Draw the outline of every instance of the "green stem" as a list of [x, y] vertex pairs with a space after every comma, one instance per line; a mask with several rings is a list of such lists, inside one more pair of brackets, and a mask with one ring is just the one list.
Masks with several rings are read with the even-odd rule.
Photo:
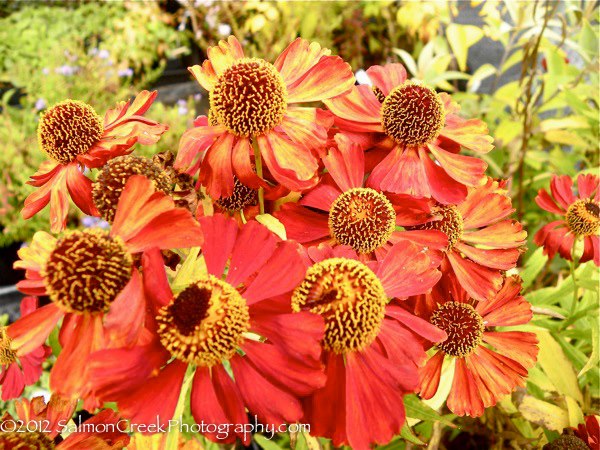
[[[183, 414], [186, 404], [187, 395], [195, 372], [194, 367], [189, 364], [185, 375], [180, 394], [174, 413], [173, 420], [180, 420]], [[166, 450], [177, 450], [179, 447], [179, 438], [180, 434], [179, 427], [176, 427], [174, 431], [169, 431], [167, 434]]]
[[[254, 151], [255, 161], [255, 167], [257, 176], [262, 180], [263, 176], [262, 165], [262, 157], [257, 143], [255, 139], [252, 139], [252, 143]], [[262, 186], [258, 189], [259, 211], [260, 215], [265, 213], [264, 198], [264, 189]]]
[[575, 251], [577, 240], [577, 238], [575, 238], [572, 249], [572, 259], [570, 263], [570, 272], [573, 284], [573, 297], [569, 317], [571, 317], [575, 314], [577, 305], [578, 295], [579, 290], [575, 274], [576, 256]]

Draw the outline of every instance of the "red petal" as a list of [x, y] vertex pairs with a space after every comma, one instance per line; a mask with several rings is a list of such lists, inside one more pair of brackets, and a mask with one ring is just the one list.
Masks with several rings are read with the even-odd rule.
[[457, 204], [463, 201], [467, 195], [467, 188], [462, 184], [451, 177], [445, 167], [435, 164], [427, 153], [423, 148], [419, 148], [419, 157], [426, 173], [427, 180], [432, 197], [442, 204]]
[[525, 244], [527, 235], [526, 231], [523, 230], [522, 226], [518, 221], [506, 220], [475, 231], [466, 231], [462, 236], [461, 240], [473, 244], [477, 244], [495, 248], [512, 248], [519, 247]]
[[348, 94], [322, 101], [336, 117], [335, 123], [341, 126], [342, 129], [346, 129], [352, 131], [375, 132], [383, 132], [381, 121], [381, 104], [372, 91], [370, 86], [364, 85], [352, 87]]
[[497, 352], [517, 362], [526, 368], [530, 368], [535, 364], [538, 352], [538, 341], [535, 334], [526, 332], [517, 331], [489, 332], [484, 332], [483, 340], [495, 348]]
[[199, 179], [206, 188], [210, 196], [215, 199], [232, 195], [234, 186], [233, 170], [232, 163], [232, 154], [235, 143], [235, 137], [231, 134], [225, 133], [218, 138], [208, 150], [202, 162], [200, 172]]
[[317, 64], [322, 57], [329, 55], [329, 50], [321, 47], [317, 42], [310, 42], [301, 38], [297, 38], [279, 55], [274, 64], [282, 76], [287, 85], [292, 84], [305, 74], [311, 68]]
[[364, 173], [364, 153], [360, 146], [351, 142], [339, 133], [336, 137], [337, 148], [331, 148], [327, 156], [323, 158], [323, 163], [335, 182], [342, 192], [347, 191], [353, 188], [361, 187], [363, 183]]
[[321, 212], [317, 212], [302, 206], [296, 203], [285, 203], [278, 212], [274, 214], [276, 218], [282, 222], [285, 227], [288, 239], [292, 239], [304, 244], [322, 240], [324, 238], [329, 238], [330, 234], [328, 223], [328, 215]]
[[450, 393], [447, 400], [447, 406], [452, 412], [460, 416], [468, 415], [472, 417], [478, 417], [482, 415], [484, 411], [483, 401], [477, 389], [477, 385], [474, 376], [467, 367], [464, 358], [456, 358], [454, 377]]
[[42, 346], [58, 322], [63, 317], [64, 312], [57, 307], [53, 302], [40, 308], [28, 315], [19, 319], [8, 327], [7, 334], [12, 340], [13, 349], [18, 350], [18, 355], [24, 355]]
[[469, 186], [476, 186], [481, 185], [484, 180], [487, 163], [477, 158], [473, 157], [450, 153], [444, 150], [433, 143], [427, 145], [429, 149], [450, 177], [463, 184]]
[[409, 194], [415, 197], [429, 197], [431, 193], [424, 164], [419, 157], [415, 148], [406, 148], [404, 149], [400, 146], [395, 146], [390, 152], [373, 170], [367, 181], [367, 185], [378, 189], [395, 193]]
[[320, 101], [338, 96], [347, 92], [353, 87], [355, 79], [350, 65], [338, 56], [322, 56], [320, 60], [299, 78], [287, 86], [288, 90], [288, 103], [298, 103]]
[[236, 221], [221, 214], [216, 214], [212, 216], [203, 217], [199, 219], [204, 237], [204, 242], [202, 250], [207, 267], [209, 273], [219, 278], [222, 276], [227, 262], [232, 252], [237, 238], [238, 228]]
[[441, 351], [437, 351], [437, 353], [428, 360], [424, 367], [419, 370], [420, 382], [420, 397], [424, 399], [430, 399], [435, 395], [438, 389], [441, 377], [442, 367], [445, 354]]
[[180, 140], [177, 155], [174, 165], [174, 168], [187, 171], [193, 166], [196, 159], [202, 160], [206, 151], [211, 147], [215, 140], [227, 132], [225, 128], [221, 125], [215, 126], [207, 126], [198, 126], [184, 132]]
[[577, 200], [575, 196], [572, 191], [572, 180], [568, 175], [559, 176], [553, 175], [550, 185], [552, 196], [556, 199], [558, 203], [563, 209], [567, 210], [569, 206]]
[[598, 195], [600, 188], [600, 178], [592, 174], [580, 174], [577, 179], [577, 183], [579, 194], [579, 198], [585, 199], [586, 198], [591, 198]]
[[543, 209], [547, 211], [552, 212], [559, 215], [564, 215], [565, 211], [561, 207], [557, 205], [553, 198], [549, 195], [545, 189], [540, 189], [535, 199], [536, 203]]
[[502, 276], [497, 270], [489, 269], [462, 257], [457, 253], [451, 250], [447, 255], [453, 271], [461, 286], [475, 299], [484, 302], [493, 298], [500, 288], [502, 284]]
[[519, 249], [482, 249], [460, 242], [454, 247], [471, 260], [480, 265], [486, 267], [503, 270], [509, 270], [515, 267], [520, 254]]

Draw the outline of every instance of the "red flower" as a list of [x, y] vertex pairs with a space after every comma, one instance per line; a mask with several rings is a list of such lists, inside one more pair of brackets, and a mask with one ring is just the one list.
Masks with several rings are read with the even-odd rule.
[[292, 190], [303, 190], [316, 185], [319, 165], [317, 155], [324, 146], [331, 121], [326, 111], [310, 107], [293, 106], [299, 103], [316, 102], [342, 94], [352, 87], [354, 79], [350, 66], [337, 56], [329, 56], [330, 51], [303, 39], [297, 39], [285, 49], [273, 65], [262, 59], [245, 57], [242, 47], [235, 37], [231, 36], [225, 41], [220, 41], [218, 46], [207, 48], [208, 59], [200, 66], [192, 66], [189, 70], [210, 95], [210, 109], [208, 117], [203, 116], [196, 120], [195, 127], [187, 131], [181, 139], [176, 165], [192, 174], [200, 171], [200, 180], [212, 198], [229, 197], [234, 191], [234, 175], [246, 186], [256, 189], [267, 184], [255, 173], [254, 164], [258, 170], [260, 161], [253, 161], [252, 143], [256, 145], [272, 177], [279, 183]]
[[600, 267], [600, 239], [599, 235], [600, 227], [600, 194], [599, 190], [600, 180], [597, 176], [590, 174], [586, 175], [579, 175], [577, 181], [578, 193], [577, 197], [572, 190], [572, 179], [568, 176], [553, 176], [551, 182], [551, 195], [544, 189], [540, 189], [535, 200], [540, 207], [547, 211], [560, 215], [563, 219], [551, 222], [540, 229], [534, 237], [534, 242], [538, 245], [544, 247], [544, 252], [551, 260], [558, 251], [559, 255], [569, 261], [573, 260], [572, 251], [576, 240], [583, 240], [583, 253], [579, 261], [583, 263], [592, 259], [596, 265]]
[[519, 294], [521, 287], [519, 278], [515, 276], [506, 278], [501, 290], [492, 298], [484, 302], [475, 301], [457, 284], [450, 279], [444, 279], [427, 295], [414, 298], [409, 301], [415, 305], [415, 313], [429, 321], [447, 333], [447, 339], [436, 344], [435, 351], [420, 372], [420, 396], [426, 399], [433, 397], [438, 390], [444, 359], [448, 357], [455, 367], [453, 382], [447, 402], [448, 408], [457, 415], [481, 416], [485, 408], [495, 405], [503, 396], [524, 385], [528, 369], [535, 365], [538, 349], [535, 334], [521, 331], [495, 331], [495, 327], [507, 327], [525, 324], [531, 320], [532, 314], [529, 303]]
[[[13, 350], [11, 339], [7, 334], [7, 327], [0, 327], [0, 384], [2, 387], [2, 400], [5, 401], [18, 397], [22, 394], [25, 387], [33, 384], [38, 381], [42, 373], [42, 364], [51, 353], [51, 349], [45, 345], [41, 345], [26, 353]], [[38, 299], [35, 297], [26, 297], [20, 302], [21, 317], [26, 316], [36, 310], [38, 305]]]
[[368, 183], [377, 189], [394, 193], [408, 194], [417, 197], [432, 197], [444, 204], [459, 203], [467, 194], [466, 186], [479, 186], [485, 182], [486, 163], [477, 158], [458, 154], [463, 147], [478, 153], [488, 153], [493, 147], [486, 125], [478, 119], [463, 119], [458, 115], [459, 107], [446, 93], [439, 93], [420, 83], [408, 81], [405, 69], [401, 64], [389, 64], [384, 66], [374, 66], [366, 71], [373, 82], [373, 87], [365, 85], [355, 86], [350, 93], [323, 101], [336, 117], [335, 124], [345, 133], [372, 133], [371, 145], [375, 145], [380, 156], [379, 162], [372, 171]]
[[[273, 214], [284, 224], [288, 237], [308, 246], [313, 246], [325, 241], [333, 246], [346, 245], [351, 247], [360, 254], [361, 260], [382, 259], [394, 243], [406, 239], [421, 245], [433, 247], [438, 251], [447, 247], [447, 239], [441, 231], [431, 230], [396, 231], [396, 224], [406, 225], [425, 221], [429, 217], [428, 200], [420, 200], [404, 195], [386, 194], [364, 185], [365, 168], [364, 153], [358, 145], [350, 142], [346, 136], [339, 134], [335, 136], [336, 147], [332, 147], [323, 161], [327, 171], [320, 183], [304, 195], [297, 203], [289, 202], [282, 205], [281, 210]], [[434, 258], [433, 252], [430, 256], [435, 266], [439, 266], [440, 258]]]
[[388, 302], [389, 298], [397, 297], [404, 298], [415, 293], [425, 292], [440, 278], [440, 272], [432, 269], [428, 256], [417, 251], [414, 244], [403, 241], [393, 247], [382, 261], [365, 264], [359, 261], [356, 252], [344, 245], [332, 248], [324, 244], [308, 249], [309, 254], [315, 263], [309, 267], [303, 280], [293, 293], [292, 305], [296, 311], [309, 311], [321, 315], [325, 321], [325, 328], [323, 361], [326, 367], [327, 384], [305, 401], [306, 420], [311, 426], [311, 434], [331, 438], [334, 446], [348, 445], [355, 449], [369, 449], [372, 443], [385, 444], [400, 430], [405, 420], [402, 395], [415, 391], [418, 385], [418, 368], [426, 357], [420, 339], [444, 340], [445, 334], [425, 321]]
[[600, 425], [597, 417], [591, 415], [585, 417], [585, 424], [580, 424], [575, 431], [575, 435], [585, 442], [591, 450], [597, 450], [600, 446]]
[[143, 333], [145, 304], [139, 272], [134, 263], [133, 255], [154, 248], [165, 249], [197, 246], [202, 243], [202, 234], [199, 225], [188, 210], [175, 207], [172, 199], [161, 192], [155, 192], [152, 183], [143, 176], [137, 175], [130, 178], [121, 196], [111, 231], [97, 229], [70, 232], [58, 239], [44, 232], [36, 233], [30, 246], [19, 250], [20, 260], [15, 263], [15, 268], [26, 269], [26, 279], [16, 285], [23, 293], [34, 295], [48, 295], [53, 302], [19, 319], [8, 327], [8, 334], [17, 353], [27, 354], [43, 344], [59, 320], [63, 319], [59, 340], [63, 348], [51, 372], [50, 385], [53, 391], [72, 398], [88, 397], [87, 361], [89, 354], [108, 346], [133, 345]]
[[[77, 401], [68, 401], [53, 394], [47, 405], [42, 397], [35, 397], [31, 401], [24, 399], [15, 403], [18, 421], [6, 413], [1, 419], [4, 432], [0, 433], [0, 449], [41, 449], [76, 450], [86, 449], [121, 450], [129, 443], [129, 436], [125, 433], [118, 430], [125, 425], [120, 423], [119, 416], [113, 411], [109, 409], [101, 411], [86, 421], [64, 439], [59, 435], [63, 430], [73, 424], [70, 420], [77, 405]], [[40, 431], [24, 431], [36, 429]]]
[[97, 168], [105, 164], [111, 158], [129, 153], [136, 142], [146, 145], [155, 144], [168, 127], [155, 121], [143, 117], [157, 95], [156, 92], [141, 91], [131, 105], [127, 102], [121, 102], [113, 109], [108, 111], [102, 120], [91, 106], [79, 101], [67, 100], [57, 104], [47, 110], [41, 118], [38, 128], [38, 139], [40, 147], [48, 154], [50, 160], [43, 162], [28, 184], [40, 188], [26, 198], [22, 214], [25, 219], [32, 217], [50, 203], [51, 232], [59, 232], [65, 228], [70, 197], [83, 212], [90, 215], [98, 215], [91, 196], [91, 180], [82, 174], [82, 167]]
[[418, 229], [439, 230], [446, 234], [448, 243], [446, 257], [442, 263], [443, 272], [452, 278], [457, 279], [461, 286], [475, 299], [482, 301], [492, 298], [502, 285], [503, 279], [502, 272], [515, 267], [521, 252], [520, 247], [525, 244], [526, 234], [519, 222], [506, 218], [515, 211], [511, 205], [511, 200], [504, 188], [504, 182], [498, 182], [489, 178], [486, 185], [476, 188], [469, 188], [467, 197], [458, 205], [445, 205], [433, 203], [430, 208], [430, 215], [428, 219], [415, 226], [411, 223], [409, 229]]
[[[147, 252], [143, 259], [147, 295], [153, 299], [152, 314], [155, 318], [155, 326], [150, 326], [152, 337], [142, 345], [129, 349], [113, 349], [100, 352], [94, 356], [92, 366], [95, 391], [105, 401], [117, 401], [121, 414], [137, 423], [153, 423], [158, 419], [164, 425], [173, 417], [187, 370], [195, 369], [191, 391], [191, 412], [197, 423], [220, 424], [248, 424], [246, 408], [264, 423], [279, 425], [300, 420], [303, 413], [299, 399], [325, 383], [325, 377], [320, 360], [320, 341], [324, 335], [322, 318], [309, 313], [293, 314], [290, 308], [290, 293], [303, 277], [304, 269], [299, 245], [291, 241], [282, 241], [258, 222], [249, 222], [240, 229], [235, 221], [220, 215], [200, 218], [205, 241], [202, 250], [206, 273], [197, 272], [193, 283], [178, 288], [173, 292], [167, 281], [162, 259], [156, 251]], [[210, 439], [221, 442], [234, 442], [239, 435], [247, 446], [251, 436], [231, 427], [226, 437], [215, 432], [206, 434]]]

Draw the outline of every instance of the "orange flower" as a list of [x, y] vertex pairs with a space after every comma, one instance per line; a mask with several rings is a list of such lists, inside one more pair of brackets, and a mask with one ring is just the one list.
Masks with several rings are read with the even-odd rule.
[[78, 402], [66, 400], [57, 396], [53, 395], [47, 405], [42, 397], [35, 397], [31, 401], [24, 399], [16, 403], [18, 421], [6, 413], [2, 418], [2, 430], [6, 430], [0, 434], [0, 449], [45, 449], [70, 450], [94, 449], [99, 450], [122, 450], [129, 442], [129, 436], [121, 430], [124, 424], [116, 413], [109, 409], [101, 411], [80, 425], [64, 439], [60, 436], [61, 432], [73, 424], [69, 422]]
[[319, 101], [345, 93], [353, 86], [354, 79], [350, 66], [337, 56], [329, 56], [330, 51], [300, 38], [288, 46], [273, 64], [262, 59], [245, 57], [242, 47], [235, 37], [231, 36], [226, 40], [207, 50], [208, 60], [201, 66], [192, 66], [190, 71], [201, 85], [210, 92], [210, 110], [208, 116], [197, 119], [194, 127], [186, 132], [181, 139], [176, 166], [193, 174], [200, 170], [200, 180], [214, 199], [232, 195], [234, 188], [234, 173], [243, 184], [256, 189], [267, 184], [259, 176], [262, 169], [262, 161], [252, 159], [252, 143], [257, 146], [271, 176], [279, 183], [292, 190], [301, 191], [316, 184], [319, 164], [317, 155], [325, 143], [331, 122], [326, 112], [316, 108], [294, 106], [294, 104]]
[[418, 225], [404, 223], [409, 229], [438, 230], [446, 234], [448, 246], [445, 250], [446, 257], [442, 262], [442, 269], [445, 275], [457, 280], [463, 288], [475, 299], [482, 301], [492, 298], [502, 285], [503, 276], [501, 272], [514, 268], [521, 253], [520, 247], [525, 244], [527, 234], [520, 223], [507, 218], [514, 212], [511, 201], [504, 188], [505, 183], [495, 181], [489, 178], [485, 186], [469, 188], [467, 197], [461, 202], [455, 205], [443, 205], [432, 201], [429, 210], [429, 216]]
[[187, 209], [175, 207], [173, 200], [162, 192], [155, 192], [151, 181], [138, 174], [130, 178], [121, 195], [111, 232], [98, 229], [68, 232], [58, 240], [44, 231], [36, 233], [30, 246], [19, 250], [20, 260], [15, 263], [15, 268], [26, 269], [26, 279], [16, 285], [23, 293], [49, 296], [52, 302], [21, 318], [9, 326], [8, 335], [12, 340], [12, 347], [23, 354], [29, 352], [43, 344], [59, 320], [63, 319], [59, 340], [63, 348], [51, 372], [50, 385], [54, 392], [74, 398], [88, 396], [87, 358], [90, 353], [109, 346], [132, 346], [143, 333], [145, 305], [140, 274], [134, 262], [135, 254], [154, 248], [163, 249], [192, 247], [201, 245], [203, 241], [200, 226]]
[[[38, 381], [42, 373], [42, 364], [50, 354], [51, 350], [48, 346], [42, 345], [26, 353], [19, 351], [15, 351], [12, 346], [12, 342], [6, 333], [7, 327], [0, 327], [0, 384], [2, 387], [2, 400], [5, 401], [19, 397], [23, 392], [24, 388]], [[25, 316], [36, 310], [38, 306], [38, 299], [35, 297], [26, 297], [21, 302], [20, 307], [21, 317]]]
[[405, 240], [437, 250], [429, 254], [435, 267], [440, 265], [442, 254], [439, 252], [447, 247], [447, 238], [442, 232], [435, 230], [396, 231], [396, 225], [408, 225], [428, 220], [430, 211], [428, 199], [417, 199], [401, 194], [389, 194], [375, 190], [364, 183], [365, 167], [365, 154], [357, 144], [349, 142], [346, 136], [339, 134], [334, 137], [335, 147], [330, 148], [323, 160], [327, 172], [316, 186], [305, 193], [298, 203], [291, 202], [285, 203], [274, 214], [285, 226], [288, 238], [296, 240], [309, 248], [325, 241], [333, 246], [348, 245], [358, 252], [361, 260], [383, 259], [393, 244]]
[[538, 245], [544, 247], [544, 253], [551, 259], [558, 253], [566, 260], [573, 260], [572, 250], [576, 239], [583, 240], [583, 253], [580, 259], [581, 263], [593, 260], [596, 265], [600, 267], [600, 239], [599, 235], [600, 227], [600, 179], [593, 174], [579, 176], [577, 180], [578, 192], [577, 197], [572, 190], [572, 179], [568, 176], [553, 176], [550, 184], [552, 196], [544, 188], [540, 190], [535, 200], [538, 205], [545, 210], [564, 217], [563, 219], [554, 221], [541, 228], [534, 237], [534, 242]]
[[535, 334], [521, 331], [496, 331], [494, 327], [507, 327], [525, 324], [531, 320], [532, 314], [529, 303], [519, 294], [521, 288], [520, 279], [515, 276], [506, 278], [501, 289], [495, 297], [485, 302], [479, 302], [470, 298], [460, 286], [449, 279], [443, 279], [429, 294], [408, 300], [415, 303], [415, 313], [447, 333], [447, 339], [436, 344], [435, 351], [420, 373], [420, 396], [426, 399], [433, 397], [438, 389], [444, 360], [448, 356], [455, 366], [454, 379], [447, 402], [448, 408], [455, 414], [476, 417], [482, 415], [485, 408], [495, 405], [503, 396], [509, 394], [518, 386], [524, 386], [528, 371], [535, 363], [538, 350]]
[[486, 125], [479, 119], [463, 119], [458, 115], [459, 107], [446, 93], [438, 93], [421, 83], [408, 81], [406, 71], [400, 63], [369, 67], [367, 73], [373, 82], [373, 87], [365, 85], [356, 86], [345, 95], [323, 101], [336, 117], [334, 122], [344, 133], [357, 134], [369, 133], [371, 137], [367, 147], [375, 146], [379, 159], [367, 182], [377, 189], [394, 193], [410, 194], [416, 197], [432, 197], [441, 203], [447, 204], [460, 202], [467, 194], [466, 186], [477, 186], [484, 183], [487, 164], [479, 159], [459, 154], [461, 146], [478, 153], [488, 153], [493, 147]]
[[54, 105], [42, 115], [38, 128], [38, 141], [40, 146], [49, 156], [50, 160], [43, 162], [37, 172], [32, 176], [28, 184], [40, 188], [26, 198], [22, 214], [25, 220], [33, 216], [50, 203], [51, 232], [59, 232], [65, 228], [70, 197], [83, 212], [89, 215], [99, 215], [91, 197], [91, 180], [82, 174], [82, 168], [97, 168], [113, 157], [130, 153], [134, 144], [138, 142], [144, 145], [155, 144], [168, 127], [142, 116], [148, 109], [156, 97], [156, 92], [141, 91], [131, 105], [127, 102], [121, 102], [113, 109], [106, 112], [103, 121], [90, 105], [79, 101], [67, 100]]
[[[249, 446], [251, 435], [241, 430], [248, 421], [247, 410], [265, 424], [276, 426], [301, 420], [303, 412], [300, 399], [325, 383], [325, 377], [320, 359], [320, 341], [323, 336], [323, 319], [308, 312], [292, 313], [290, 302], [291, 292], [303, 277], [304, 269], [301, 247], [293, 241], [283, 241], [257, 221], [250, 221], [240, 228], [234, 220], [218, 214], [200, 219], [205, 241], [202, 252], [207, 274], [200, 271], [194, 274], [194, 281], [177, 292], [173, 292], [168, 282], [162, 259], [157, 251], [146, 252], [143, 257], [144, 281], [151, 312], [155, 320], [149, 327], [152, 336], [146, 343], [129, 348], [108, 349], [94, 354], [91, 362], [95, 393], [105, 401], [116, 401], [122, 414], [136, 423], [166, 423], [173, 418], [187, 370], [194, 369], [190, 398], [190, 410], [197, 424], [214, 424], [224, 431], [206, 429], [205, 435], [213, 441], [232, 444], [239, 437]], [[221, 424], [240, 424], [223, 430]]]

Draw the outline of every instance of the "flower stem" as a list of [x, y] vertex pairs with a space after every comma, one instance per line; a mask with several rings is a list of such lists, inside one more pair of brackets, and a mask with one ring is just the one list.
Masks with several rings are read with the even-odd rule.
[[[261, 179], [263, 178], [262, 163], [262, 157], [257, 142], [253, 137], [252, 142], [254, 151], [256, 172], [257, 176]], [[260, 215], [265, 213], [264, 198], [264, 189], [261, 185], [258, 190], [259, 210]]]
[[575, 274], [576, 258], [575, 250], [577, 241], [575, 238], [572, 249], [572, 259], [570, 263], [570, 272], [573, 284], [573, 293], [572, 304], [571, 304], [569, 317], [571, 317], [575, 314], [576, 310], [577, 303], [578, 297], [578, 292], [579, 290]]
[[[180, 420], [183, 415], [186, 404], [187, 396], [195, 371], [192, 365], [188, 365], [180, 393], [180, 395], [175, 410], [173, 418], [175, 421]], [[170, 431], [167, 433], [166, 450], [177, 450], [179, 447], [179, 440], [180, 432], [177, 426], [174, 431]]]

